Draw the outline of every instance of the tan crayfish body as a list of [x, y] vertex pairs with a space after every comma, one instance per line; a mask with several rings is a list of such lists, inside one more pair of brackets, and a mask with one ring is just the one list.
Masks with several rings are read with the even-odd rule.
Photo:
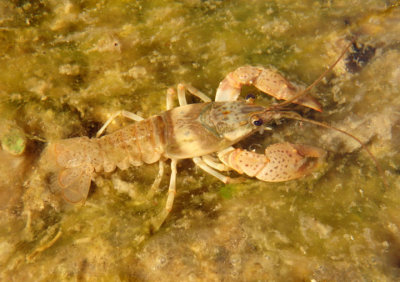
[[[213, 102], [204, 94], [190, 85], [179, 84], [176, 92], [170, 88], [167, 94], [167, 111], [145, 119], [130, 112], [120, 111], [111, 116], [99, 131], [96, 138], [80, 137], [51, 142], [44, 151], [42, 158], [50, 175], [50, 186], [53, 191], [61, 194], [66, 201], [74, 203], [84, 202], [87, 197], [91, 182], [97, 172], [110, 172], [118, 168], [124, 170], [131, 166], [137, 166], [159, 162], [160, 168], [151, 190], [158, 187], [163, 176], [165, 160], [171, 159], [171, 174], [165, 211], [159, 220], [156, 229], [160, 226], [171, 209], [176, 191], [176, 165], [179, 160], [190, 158], [202, 169], [225, 183], [231, 181], [230, 177], [223, 175], [219, 171], [233, 170], [264, 181], [285, 181], [301, 177], [314, 171], [326, 154], [323, 150], [305, 145], [284, 143], [267, 146], [264, 155], [230, 147], [255, 132], [263, 132], [268, 125], [282, 118], [298, 118], [291, 112], [285, 111], [277, 105], [268, 107], [253, 104], [253, 98], [243, 101], [237, 101], [242, 85], [251, 85], [279, 99], [284, 99], [321, 111], [319, 103], [314, 99], [303, 94], [299, 95], [297, 89], [276, 71], [260, 67], [246, 66], [229, 73], [221, 83], [217, 91], [215, 102]], [[111, 121], [119, 115], [135, 120], [135, 123], [107, 135], [100, 137]], [[187, 104], [185, 96], [186, 90], [203, 101], [202, 103]], [[180, 106], [173, 108], [173, 97], [177, 94]]]
[[241, 140], [254, 130], [253, 126], [248, 123], [248, 115], [263, 110], [263, 107], [236, 102], [216, 102], [192, 104], [175, 108], [144, 120], [139, 121], [114, 132], [99, 138], [80, 137], [61, 140], [49, 144], [42, 158], [48, 159], [48, 165], [54, 164], [50, 169], [59, 175], [52, 185], [54, 190], [62, 191], [64, 198], [71, 202], [79, 202], [85, 199], [92, 179], [95, 172], [112, 172], [117, 167], [123, 170], [131, 166], [139, 166], [143, 164], [150, 164], [160, 160], [171, 159], [177, 160], [202, 156], [219, 151]]

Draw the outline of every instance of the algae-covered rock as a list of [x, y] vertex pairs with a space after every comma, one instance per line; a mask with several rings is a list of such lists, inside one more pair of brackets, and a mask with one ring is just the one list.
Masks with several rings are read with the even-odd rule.
[[[298, 281], [396, 281], [400, 279], [399, 259], [400, 241], [400, 153], [399, 47], [400, 10], [397, 1], [308, 1], [220, 0], [144, 1], [62, 1], [0, 1], [0, 119], [5, 120], [0, 126], [0, 280], [178, 281]], [[346, 57], [310, 92], [322, 105], [324, 110], [320, 113], [294, 105], [287, 106], [306, 117], [344, 130], [361, 140], [380, 164], [380, 172], [366, 150], [354, 139], [337, 131], [301, 122], [286, 120], [270, 125], [273, 130], [251, 136], [236, 146], [262, 152], [267, 145], [280, 142], [304, 143], [329, 151], [325, 163], [320, 170], [302, 179], [280, 183], [267, 183], [244, 177], [242, 182], [226, 185], [197, 168], [190, 159], [178, 162], [177, 193], [172, 211], [158, 231], [152, 230], [152, 224], [164, 210], [170, 173], [168, 160], [159, 190], [148, 193], [158, 172], [158, 164], [146, 165], [106, 173], [98, 172], [92, 182], [86, 201], [78, 206], [67, 203], [52, 190], [51, 184], [61, 179], [46, 168], [46, 159], [39, 157], [50, 141], [83, 136], [93, 137], [110, 116], [120, 110], [126, 110], [146, 118], [166, 110], [166, 90], [182, 82], [191, 84], [213, 99], [219, 84], [226, 74], [243, 65], [271, 67], [297, 85], [309, 85], [332, 64], [347, 45], [354, 41]], [[257, 94], [256, 103], [277, 103], [249, 85], [242, 92]], [[124, 118], [116, 118], [107, 128], [106, 134], [133, 122]], [[200, 101], [187, 94], [189, 103]], [[236, 172], [222, 172], [238, 178]], [[56, 163], [58, 155], [55, 151], [52, 164]]]

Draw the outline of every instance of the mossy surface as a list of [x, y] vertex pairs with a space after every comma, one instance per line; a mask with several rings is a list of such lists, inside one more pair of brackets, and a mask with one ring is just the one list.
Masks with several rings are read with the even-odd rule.
[[[0, 1], [0, 109], [2, 145], [0, 159], [0, 280], [46, 280], [221, 281], [299, 281], [394, 281], [400, 279], [400, 153], [400, 53], [398, 43], [400, 31], [400, 10], [395, 1], [289, 1], [237, 0], [126, 1], [51, 0], [47, 1]], [[323, 113], [292, 107], [308, 118], [331, 124], [359, 137], [380, 162], [387, 187], [370, 157], [357, 142], [335, 131], [292, 121], [283, 121], [271, 131], [251, 136], [238, 146], [259, 150], [272, 143], [287, 141], [317, 146], [329, 151], [323, 168], [303, 179], [279, 183], [267, 183], [249, 178], [241, 183], [225, 185], [197, 168], [189, 159], [178, 164], [177, 193], [173, 210], [159, 231], [151, 232], [151, 222], [164, 208], [169, 172], [168, 166], [158, 194], [150, 197], [147, 193], [158, 171], [157, 164], [98, 174], [92, 184], [88, 199], [83, 206], [67, 205], [44, 185], [46, 180], [41, 172], [40, 154], [47, 141], [82, 136], [93, 136], [110, 115], [122, 109], [147, 117], [164, 111], [166, 91], [181, 82], [190, 83], [213, 99], [219, 83], [227, 73], [242, 65], [272, 66], [296, 84], [309, 85], [334, 61], [353, 36], [358, 36], [351, 52], [312, 92], [324, 107]], [[132, 122], [122, 118], [109, 125], [108, 133]], [[260, 103], [275, 101], [247, 86], [243, 92], [257, 92]]]

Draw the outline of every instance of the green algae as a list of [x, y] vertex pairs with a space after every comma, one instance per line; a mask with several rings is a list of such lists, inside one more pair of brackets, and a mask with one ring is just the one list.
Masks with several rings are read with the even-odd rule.
[[[388, 9], [388, 1], [196, 1], [122, 1], [4, 1], [0, 3], [1, 20], [0, 37], [0, 117], [13, 121], [21, 136], [37, 136], [28, 140], [28, 149], [23, 153], [17, 137], [11, 143], [21, 155], [17, 157], [1, 150], [1, 242], [0, 261], [1, 279], [82, 280], [194, 280], [198, 281], [295, 280], [395, 280], [399, 278], [400, 219], [398, 209], [400, 205], [399, 169], [400, 119], [398, 51], [399, 8]], [[242, 183], [225, 185], [194, 167], [189, 160], [178, 164], [177, 195], [172, 213], [157, 233], [152, 233], [150, 222], [163, 210], [168, 177], [164, 177], [159, 193], [150, 197], [147, 192], [157, 172], [157, 164], [97, 175], [84, 206], [67, 206], [46, 187], [38, 156], [44, 145], [36, 139], [54, 140], [78, 136], [92, 136], [113, 112], [124, 109], [147, 117], [165, 110], [165, 91], [181, 82], [190, 83], [213, 98], [218, 84], [228, 72], [244, 64], [273, 66], [295, 83], [308, 85], [332, 63], [347, 43], [348, 36], [359, 34], [358, 43], [376, 48], [376, 52], [357, 73], [347, 72], [345, 59], [313, 92], [324, 107], [324, 113], [302, 112], [308, 117], [337, 126], [361, 138], [382, 164], [389, 187], [385, 187], [372, 161], [356, 142], [336, 132], [285, 120], [271, 132], [250, 137], [240, 146], [251, 149], [260, 149], [272, 143], [285, 141], [310, 144], [326, 149], [329, 153], [326, 163], [319, 171], [304, 179], [282, 183], [265, 183], [249, 179]], [[130, 122], [119, 118], [106, 130], [110, 132]], [[259, 94], [259, 100], [274, 101]]]
[[3, 120], [0, 130], [0, 143], [3, 150], [11, 154], [16, 156], [20, 155], [25, 151], [26, 145], [26, 138], [23, 131], [16, 125], [11, 122], [6, 122], [8, 121]]

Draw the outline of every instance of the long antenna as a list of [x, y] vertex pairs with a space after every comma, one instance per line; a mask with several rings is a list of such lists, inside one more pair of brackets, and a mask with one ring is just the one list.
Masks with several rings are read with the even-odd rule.
[[294, 112], [280, 112], [284, 118], [294, 119], [297, 120], [317, 125], [325, 128], [332, 129], [348, 136], [360, 144], [362, 147], [369, 155], [373, 161], [377, 169], [377, 170], [381, 177], [384, 185], [388, 190], [389, 187], [386, 178], [382, 169], [379, 163], [376, 158], [373, 154], [363, 142], [357, 137], [343, 130], [327, 124], [313, 120], [305, 118]]
[[295, 100], [305, 95], [306, 94], [316, 85], [332, 70], [343, 57], [354, 42], [354, 38], [351, 43], [349, 43], [336, 60], [330, 67], [326, 70], [311, 84], [305, 89], [298, 94], [291, 98], [283, 102], [278, 104], [271, 107], [272, 109], [281, 107], [290, 104]]

